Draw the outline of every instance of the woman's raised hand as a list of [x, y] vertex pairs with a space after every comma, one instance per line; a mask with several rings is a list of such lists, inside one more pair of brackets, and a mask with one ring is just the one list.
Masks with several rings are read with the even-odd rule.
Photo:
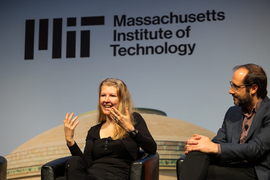
[[125, 115], [121, 114], [115, 107], [112, 107], [110, 117], [119, 125], [129, 133], [130, 132], [134, 130], [134, 126], [132, 125], [130, 115], [128, 109], [129, 108], [126, 108], [125, 113]]
[[62, 121], [64, 122], [64, 126], [65, 138], [68, 146], [70, 146], [74, 145], [75, 142], [73, 138], [74, 137], [74, 133], [75, 129], [79, 122], [75, 120], [79, 117], [75, 116], [73, 119], [74, 113], [71, 113], [70, 117], [69, 115], [69, 111], [66, 115], [65, 119]]

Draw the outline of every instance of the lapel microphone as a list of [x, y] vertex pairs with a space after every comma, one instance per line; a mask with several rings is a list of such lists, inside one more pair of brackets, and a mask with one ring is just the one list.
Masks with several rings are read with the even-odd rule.
[[112, 140], [111, 136], [108, 137], [108, 142], [111, 142]]

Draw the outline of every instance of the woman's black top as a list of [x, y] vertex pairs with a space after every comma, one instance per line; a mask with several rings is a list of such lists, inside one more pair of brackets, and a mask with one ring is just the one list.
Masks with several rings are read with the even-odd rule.
[[149, 131], [145, 122], [141, 115], [135, 112], [134, 111], [133, 116], [136, 123], [134, 126], [138, 131], [138, 133], [134, 139], [129, 136], [123, 139], [119, 140], [112, 140], [110, 137], [101, 139], [99, 134], [103, 122], [90, 128], [87, 135], [85, 148], [83, 154], [80, 149], [76, 143], [73, 146], [69, 147], [72, 156], [80, 156], [86, 163], [88, 168], [93, 167], [103, 169], [112, 173], [124, 179], [128, 179], [129, 170], [132, 162], [138, 159], [138, 154], [140, 146], [145, 152], [151, 154], [155, 154], [156, 152], [157, 146]]

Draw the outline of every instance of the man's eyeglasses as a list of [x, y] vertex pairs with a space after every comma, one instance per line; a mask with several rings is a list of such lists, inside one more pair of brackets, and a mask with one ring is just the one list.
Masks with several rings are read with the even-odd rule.
[[230, 85], [233, 90], [234, 91], [238, 91], [241, 87], [246, 86], [251, 86], [252, 84], [236, 85], [231, 82], [233, 81], [230, 81]]

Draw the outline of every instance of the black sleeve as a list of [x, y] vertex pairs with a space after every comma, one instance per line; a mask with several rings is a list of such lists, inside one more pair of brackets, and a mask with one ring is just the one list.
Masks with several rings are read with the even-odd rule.
[[139, 146], [140, 147], [146, 152], [150, 154], [155, 154], [157, 149], [157, 145], [150, 133], [145, 122], [145, 121], [139, 113], [134, 112], [133, 115], [134, 118], [136, 123], [134, 127], [138, 130], [138, 134], [137, 135], [134, 139]]
[[90, 129], [87, 136], [86, 141], [85, 147], [84, 149], [84, 153], [82, 153], [82, 152], [78, 146], [76, 142], [75, 143], [73, 146], [69, 147], [70, 153], [71, 151], [72, 156], [79, 156], [83, 159], [87, 166], [88, 167], [92, 166], [93, 163], [92, 152], [94, 142], [92, 137], [91, 139], [91, 129]]

